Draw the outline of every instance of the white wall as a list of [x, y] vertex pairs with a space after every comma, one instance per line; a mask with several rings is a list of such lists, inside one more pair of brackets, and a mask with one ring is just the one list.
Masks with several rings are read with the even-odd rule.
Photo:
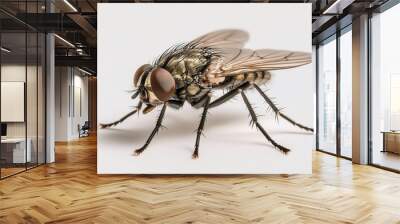
[[[69, 67], [56, 67], [55, 110], [55, 141], [67, 141], [79, 138], [78, 125], [83, 125], [84, 122], [88, 120], [88, 78], [81, 72], [75, 68]], [[80, 114], [79, 105], [81, 105], [81, 112]]]
[[[36, 111], [37, 104], [36, 85], [36, 80], [32, 76], [36, 76], [36, 66], [28, 66], [16, 64], [6, 64], [1, 66], [1, 81], [8, 82], [22, 82], [27, 83], [25, 79], [26, 77], [26, 71], [28, 79], [27, 96], [27, 107], [31, 108], [27, 108], [28, 130], [28, 136], [34, 132], [36, 136], [36, 122], [37, 118]], [[25, 137], [25, 122], [7, 122], [8, 126], [7, 129], [7, 133], [9, 137]], [[6, 110], [8, 108], [2, 108], [2, 110]]]
[[55, 129], [55, 141], [68, 141], [68, 130], [67, 117], [69, 116], [68, 111], [69, 104], [68, 103], [69, 98], [68, 93], [68, 87], [70, 82], [68, 72], [68, 67], [56, 67], [55, 72]]
[[[11, 64], [7, 64], [9, 65], [2, 65], [1, 68], [1, 81], [11, 81], [26, 82], [25, 77], [26, 73], [26, 69], [25, 65]], [[25, 135], [25, 123], [23, 122], [11, 122], [7, 124], [7, 133], [8, 137], [24, 137]], [[28, 71], [32, 70], [32, 66], [28, 66]], [[7, 108], [1, 108], [3, 110]]]
[[74, 102], [71, 102], [71, 107], [73, 104], [73, 108], [71, 108], [72, 115], [71, 124], [71, 132], [72, 138], [76, 138], [79, 137], [78, 126], [78, 125], [82, 126], [86, 120], [87, 122], [88, 120], [88, 78], [86, 77], [81, 76], [81, 73], [76, 74], [77, 69], [75, 71], [74, 80], [73, 84], [74, 88], [72, 99], [74, 99]]
[[24, 116], [25, 90], [25, 82], [6, 82], [2, 81], [1, 84], [1, 122], [24, 122], [25, 120]]

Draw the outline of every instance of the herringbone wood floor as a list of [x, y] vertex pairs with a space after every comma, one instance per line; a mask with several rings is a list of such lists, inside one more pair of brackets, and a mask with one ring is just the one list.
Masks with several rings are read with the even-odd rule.
[[96, 139], [92, 137], [80, 141], [57, 145], [57, 163], [40, 167], [7, 179], [0, 181], [0, 223], [153, 223], [362, 223], [400, 223], [400, 175], [375, 168], [366, 166], [352, 165], [349, 161], [316, 152], [314, 154], [314, 169], [312, 175], [266, 175], [262, 176], [250, 175], [230, 176], [130, 176], [126, 175], [112, 176], [100, 176], [96, 174]]

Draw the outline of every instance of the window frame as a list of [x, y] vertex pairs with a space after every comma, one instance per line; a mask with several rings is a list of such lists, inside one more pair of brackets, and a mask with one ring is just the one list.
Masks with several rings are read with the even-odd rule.
[[[341, 150], [341, 107], [340, 109], [341, 101], [341, 88], [340, 90], [341, 84], [341, 66], [340, 61], [341, 57], [340, 52], [340, 41], [341, 36], [348, 32], [352, 32], [352, 23], [349, 24], [337, 31], [333, 34], [316, 44], [316, 61], [315, 65], [316, 77], [316, 151], [322, 152], [331, 155], [349, 160], [352, 160], [352, 158], [342, 155]], [[319, 72], [320, 64], [320, 60], [319, 49], [321, 44], [325, 44], [331, 41], [336, 41], [336, 62], [335, 60], [336, 66], [336, 152], [334, 153], [324, 150], [319, 147], [319, 129], [320, 131], [319, 122], [320, 118], [319, 113], [319, 104], [320, 100], [319, 91], [320, 87], [319, 86], [319, 79], [320, 75]]]

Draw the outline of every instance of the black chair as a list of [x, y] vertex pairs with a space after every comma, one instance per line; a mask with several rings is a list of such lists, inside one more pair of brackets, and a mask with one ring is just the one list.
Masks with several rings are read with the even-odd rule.
[[85, 121], [85, 122], [80, 128], [80, 125], [78, 125], [79, 133], [79, 138], [83, 137], [87, 137], [89, 134], [90, 125], [89, 121]]

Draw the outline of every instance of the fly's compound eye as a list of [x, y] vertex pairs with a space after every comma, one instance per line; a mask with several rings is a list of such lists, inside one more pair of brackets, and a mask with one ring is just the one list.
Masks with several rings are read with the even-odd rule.
[[152, 91], [157, 98], [161, 101], [168, 101], [175, 91], [175, 81], [171, 73], [166, 70], [162, 68], [156, 68], [151, 71], [150, 76], [150, 82]]
[[133, 83], [136, 88], [137, 86], [137, 85], [141, 77], [144, 73], [145, 71], [150, 69], [151, 67], [151, 65], [149, 64], [145, 64], [141, 66], [136, 70], [136, 71], [134, 75]]

